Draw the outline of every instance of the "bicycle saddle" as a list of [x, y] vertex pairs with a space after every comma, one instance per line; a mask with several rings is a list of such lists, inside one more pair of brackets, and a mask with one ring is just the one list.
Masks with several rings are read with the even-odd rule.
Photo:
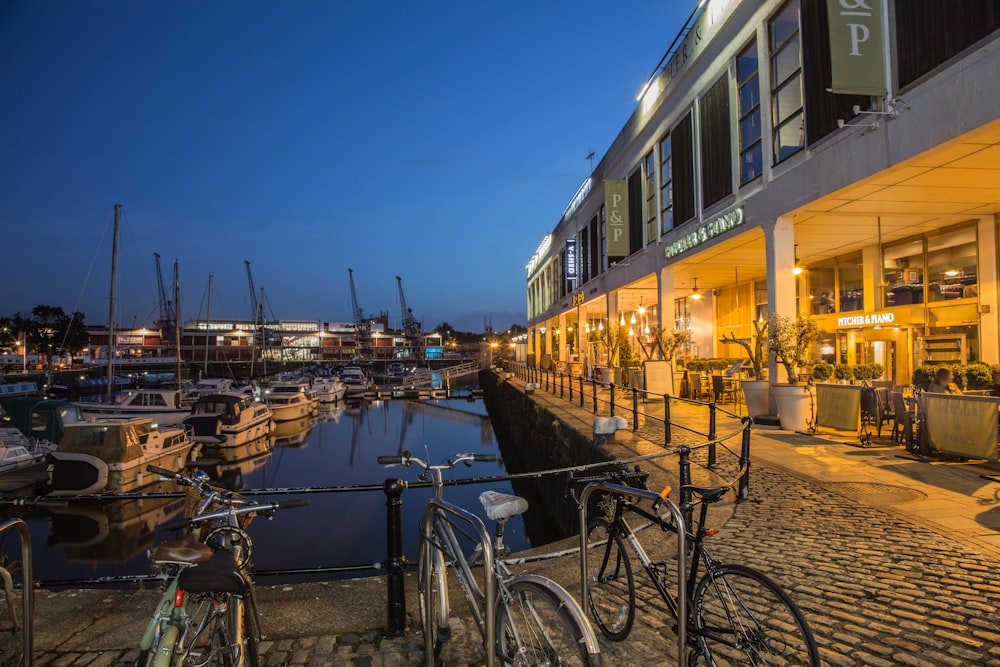
[[224, 549], [214, 553], [210, 560], [184, 570], [180, 574], [178, 578], [178, 584], [181, 589], [190, 592], [214, 592], [227, 593], [235, 595], [244, 595], [248, 589], [248, 585], [238, 568], [233, 554]]
[[211, 548], [199, 541], [193, 533], [189, 533], [182, 539], [169, 541], [155, 547], [151, 554], [151, 560], [156, 563], [168, 563], [184, 565], [191, 565], [209, 560], [213, 553]]
[[524, 513], [528, 508], [528, 502], [523, 498], [518, 496], [487, 490], [480, 494], [479, 498], [486, 512], [488, 518], [493, 521], [503, 520]]

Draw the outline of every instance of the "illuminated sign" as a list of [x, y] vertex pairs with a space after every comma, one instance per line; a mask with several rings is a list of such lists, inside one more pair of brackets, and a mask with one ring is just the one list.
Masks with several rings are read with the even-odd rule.
[[565, 278], [577, 278], [577, 268], [578, 264], [577, 260], [576, 243], [576, 239], [566, 239], [565, 260]]
[[547, 233], [526, 266], [527, 273], [530, 275], [538, 265], [547, 252], [551, 245], [552, 241], [552, 235]]
[[894, 313], [890, 312], [877, 312], [863, 315], [839, 317], [837, 321], [837, 327], [844, 327], [876, 326], [886, 324], [893, 324], [895, 319]]
[[589, 176], [583, 182], [573, 197], [565, 208], [562, 214], [561, 220], [564, 221], [572, 217], [590, 192], [592, 185], [592, 180]]
[[671, 258], [689, 250], [705, 242], [714, 237], [729, 231], [743, 224], [744, 220], [743, 208], [739, 207], [710, 221], [666, 246], [664, 251], [667, 258]]

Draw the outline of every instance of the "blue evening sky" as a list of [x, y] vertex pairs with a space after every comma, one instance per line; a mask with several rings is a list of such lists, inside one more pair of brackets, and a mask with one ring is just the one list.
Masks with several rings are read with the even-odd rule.
[[348, 268], [353, 269], [359, 301], [366, 314], [400, 315], [396, 275], [402, 276], [407, 304], [428, 329], [445, 320], [460, 330], [481, 331], [485, 316], [499, 330], [525, 321], [525, 263], [591, 168], [586, 155], [596, 150], [595, 165], [635, 108], [635, 96], [694, 7], [696, 0], [598, 2], [561, 0], [383, 2], [220, 0], [5, 0], [0, 3], [0, 220], [4, 250], [0, 268], [0, 316], [43, 304], [85, 313], [91, 325], [108, 319], [112, 205], [123, 204], [119, 257], [118, 320], [122, 326], [150, 326], [159, 314], [153, 253], [159, 253], [171, 299], [173, 262], [179, 262], [182, 319], [206, 317], [208, 276], [213, 274], [212, 318], [250, 318], [251, 308], [244, 261], [249, 259], [257, 289], [264, 286], [269, 317], [343, 322], [352, 320]]

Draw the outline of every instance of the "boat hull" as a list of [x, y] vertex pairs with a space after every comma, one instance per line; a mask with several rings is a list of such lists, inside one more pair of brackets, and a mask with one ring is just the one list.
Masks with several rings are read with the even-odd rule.
[[127, 493], [157, 481], [158, 477], [145, 469], [150, 465], [177, 471], [182, 470], [186, 465], [195, 443], [188, 441], [186, 444], [163, 450], [156, 454], [123, 463], [110, 463], [92, 455], [73, 452], [52, 452], [46, 456], [50, 465], [48, 495], [82, 495], [98, 493]]

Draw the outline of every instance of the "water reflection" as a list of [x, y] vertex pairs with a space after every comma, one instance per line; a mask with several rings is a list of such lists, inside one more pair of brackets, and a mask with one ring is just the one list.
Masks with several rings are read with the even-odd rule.
[[[381, 488], [385, 479], [399, 477], [414, 486], [418, 481], [416, 469], [382, 467], [376, 457], [410, 450], [435, 463], [459, 452], [500, 452], [482, 400], [438, 399], [423, 401], [396, 399], [348, 403], [321, 413], [319, 417], [280, 437], [287, 445], [278, 447], [278, 438], [256, 440], [242, 447], [204, 449], [196, 465], [224, 486], [233, 490], [303, 489], [298, 492], [257, 496], [271, 500], [307, 498], [311, 505], [277, 513], [273, 521], [257, 520], [251, 526], [257, 570], [377, 564], [385, 559], [386, 500]], [[155, 528], [184, 510], [183, 498], [157, 504], [150, 500], [122, 501], [117, 509], [95, 503], [77, 503], [57, 518], [45, 511], [27, 517], [34, 545], [36, 578], [42, 581], [149, 572], [145, 551], [154, 544], [176, 536]], [[404, 550], [411, 563], [418, 561], [418, 521], [431, 490], [411, 487], [403, 495]], [[485, 518], [477, 496], [486, 488], [511, 493], [510, 482], [447, 487], [444, 496]], [[448, 478], [497, 476], [506, 474], [503, 460], [453, 469]], [[506, 538], [514, 550], [529, 546], [521, 517], [508, 523]], [[374, 571], [310, 575], [311, 581], [381, 573]], [[304, 576], [263, 577], [262, 584], [302, 581]], [[343, 486], [369, 485], [373, 491], [343, 491]]]

